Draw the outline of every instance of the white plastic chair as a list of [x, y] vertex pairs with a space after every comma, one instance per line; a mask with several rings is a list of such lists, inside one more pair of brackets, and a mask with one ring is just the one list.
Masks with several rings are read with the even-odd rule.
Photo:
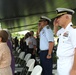
[[31, 54], [29, 53], [25, 55], [24, 59], [26, 62], [26, 64], [31, 57]]
[[20, 59], [23, 59], [25, 54], [25, 52], [21, 52], [19, 56]]
[[32, 75], [41, 75], [42, 71], [42, 67], [40, 65], [36, 65], [33, 70], [31, 74]]
[[33, 69], [35, 64], [35, 59], [29, 59], [26, 65], [27, 68], [28, 66], [28, 71], [30, 72], [31, 70], [31, 73]]
[[24, 75], [24, 74], [28, 75], [29, 72], [33, 72], [32, 71], [34, 67], [35, 61], [35, 59], [29, 59], [26, 65], [26, 67], [22, 68], [24, 67], [20, 67], [15, 69], [15, 73], [19, 72], [23, 72], [19, 75]]
[[23, 60], [25, 53], [26, 52], [21, 52], [17, 58], [15, 60], [15, 64], [16, 62], [15, 67], [17, 67], [21, 62], [21, 60]]

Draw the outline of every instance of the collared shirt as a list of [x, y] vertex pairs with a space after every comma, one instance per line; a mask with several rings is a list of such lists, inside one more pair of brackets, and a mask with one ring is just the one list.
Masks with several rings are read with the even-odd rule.
[[[74, 48], [76, 48], [76, 38], [75, 40], [76, 36], [76, 29], [74, 29], [71, 27], [71, 23], [69, 23], [67, 27], [64, 29], [63, 28], [57, 33], [59, 38], [59, 42], [57, 50], [57, 56], [59, 57], [72, 56], [74, 53]], [[59, 34], [60, 34], [60, 35], [59, 36]]]
[[46, 26], [41, 30], [40, 35], [40, 50], [48, 50], [49, 48], [49, 42], [53, 42], [54, 40], [53, 33], [50, 27], [48, 25]]
[[34, 44], [36, 47], [37, 43], [36, 40], [32, 35], [30, 38], [29, 36], [26, 40], [26, 44], [27, 44], [29, 48], [34, 48]]

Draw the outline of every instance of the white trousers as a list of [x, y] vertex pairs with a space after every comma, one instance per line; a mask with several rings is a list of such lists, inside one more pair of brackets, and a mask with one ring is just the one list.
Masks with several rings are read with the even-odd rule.
[[57, 74], [60, 75], [70, 75], [70, 72], [72, 68], [74, 60], [74, 56], [69, 56], [71, 57], [59, 57], [59, 59], [57, 59]]

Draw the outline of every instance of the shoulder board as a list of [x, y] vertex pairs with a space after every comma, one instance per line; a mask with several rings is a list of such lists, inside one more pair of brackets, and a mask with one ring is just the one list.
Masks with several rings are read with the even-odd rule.
[[47, 26], [47, 30], [48, 29], [51, 27]]
[[71, 27], [76, 28], [76, 26], [74, 25]]

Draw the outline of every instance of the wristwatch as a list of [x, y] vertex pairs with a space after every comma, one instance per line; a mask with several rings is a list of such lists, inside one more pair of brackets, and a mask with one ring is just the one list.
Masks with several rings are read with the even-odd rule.
[[51, 54], [48, 54], [48, 56], [51, 56]]

